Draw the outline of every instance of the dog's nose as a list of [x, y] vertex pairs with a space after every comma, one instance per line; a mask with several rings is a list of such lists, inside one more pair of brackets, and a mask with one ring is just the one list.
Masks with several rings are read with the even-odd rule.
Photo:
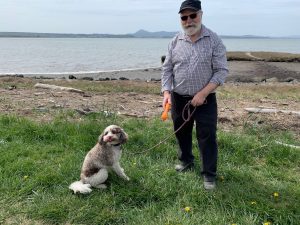
[[107, 139], [110, 143], [112, 141], [112, 137], [110, 136], [108, 136]]

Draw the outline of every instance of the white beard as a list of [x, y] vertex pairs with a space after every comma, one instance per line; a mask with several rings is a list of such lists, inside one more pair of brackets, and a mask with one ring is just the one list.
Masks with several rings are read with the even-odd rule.
[[182, 24], [182, 27], [186, 35], [190, 36], [194, 35], [201, 30], [201, 23], [197, 24], [193, 24], [188, 26], [183, 26]]

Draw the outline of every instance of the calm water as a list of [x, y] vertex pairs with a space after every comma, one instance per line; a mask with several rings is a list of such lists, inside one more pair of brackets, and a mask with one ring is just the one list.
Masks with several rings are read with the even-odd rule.
[[[160, 67], [160, 57], [166, 53], [168, 43], [171, 39], [125, 39], [105, 38], [101, 39], [77, 38], [4, 38], [0, 38], [0, 74], [11, 73], [47, 73], [70, 72], [80, 72], [101, 71], [127, 69], [155, 67]], [[281, 52], [300, 53], [300, 39], [223, 39], [228, 51], [268, 51]]]

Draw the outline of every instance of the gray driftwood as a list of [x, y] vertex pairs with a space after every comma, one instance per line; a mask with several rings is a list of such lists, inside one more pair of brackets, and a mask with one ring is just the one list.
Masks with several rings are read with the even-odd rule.
[[81, 91], [83, 90], [67, 87], [59, 86], [47, 84], [38, 83], [33, 86], [36, 88], [50, 89], [53, 90], [66, 91], [80, 93], [84, 93], [84, 91]]

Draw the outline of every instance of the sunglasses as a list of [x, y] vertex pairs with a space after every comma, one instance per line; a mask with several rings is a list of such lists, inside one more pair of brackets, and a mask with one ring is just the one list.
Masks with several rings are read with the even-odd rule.
[[199, 13], [194, 13], [192, 14], [191, 14], [187, 16], [181, 16], [181, 20], [183, 21], [187, 21], [189, 17], [192, 19], [193, 19], [197, 18], [198, 14]]

